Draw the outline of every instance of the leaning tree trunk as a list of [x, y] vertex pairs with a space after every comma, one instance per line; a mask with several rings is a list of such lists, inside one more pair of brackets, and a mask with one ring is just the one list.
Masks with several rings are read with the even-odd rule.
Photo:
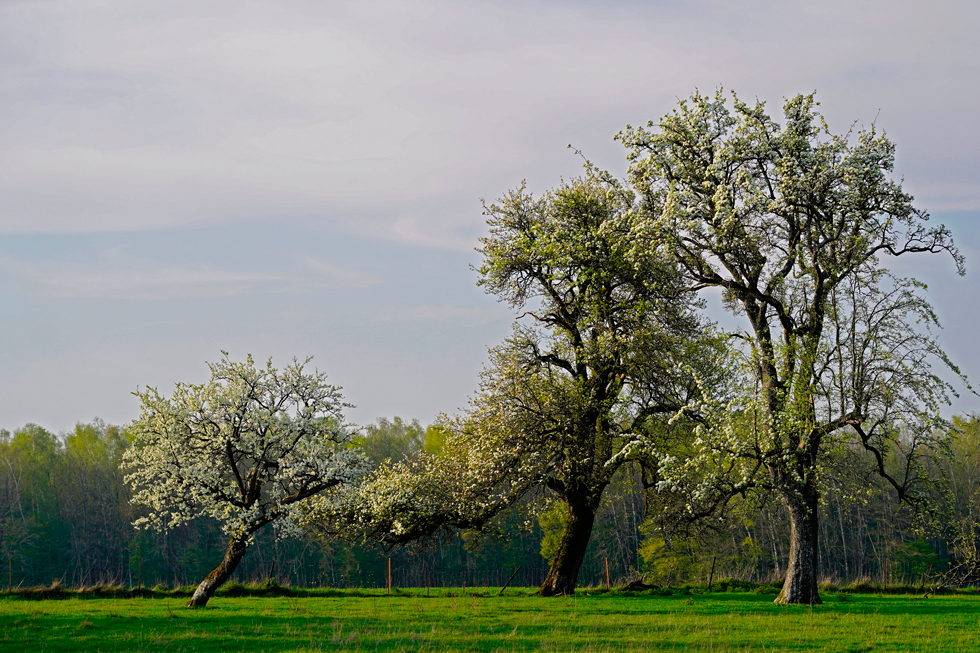
[[552, 596], [574, 594], [578, 576], [592, 532], [595, 518], [595, 509], [582, 502], [569, 501], [567, 519], [555, 558], [538, 593], [542, 596]]
[[784, 493], [784, 500], [789, 510], [791, 525], [791, 544], [788, 568], [783, 587], [775, 602], [786, 604], [818, 604], [823, 603], [818, 594], [817, 579], [818, 549], [818, 492], [809, 483]]
[[186, 607], [204, 607], [217, 589], [231, 577], [246, 552], [247, 544], [247, 536], [239, 538], [231, 537], [224, 557], [220, 564], [201, 582], [188, 602]]

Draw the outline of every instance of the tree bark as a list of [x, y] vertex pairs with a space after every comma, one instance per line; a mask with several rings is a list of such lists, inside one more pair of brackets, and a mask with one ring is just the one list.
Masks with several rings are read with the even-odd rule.
[[239, 563], [245, 554], [247, 546], [247, 536], [239, 539], [230, 538], [228, 548], [222, 561], [199, 585], [186, 605], [188, 607], [204, 607], [217, 589], [229, 579], [236, 569]]
[[578, 576], [592, 532], [596, 511], [585, 502], [569, 502], [568, 504], [568, 516], [555, 558], [538, 593], [542, 596], [560, 596], [574, 593]]
[[783, 587], [775, 602], [785, 604], [818, 604], [823, 603], [818, 594], [817, 579], [818, 545], [818, 491], [806, 483], [804, 486], [784, 493], [784, 500], [789, 510], [791, 526], [791, 542], [789, 562]]

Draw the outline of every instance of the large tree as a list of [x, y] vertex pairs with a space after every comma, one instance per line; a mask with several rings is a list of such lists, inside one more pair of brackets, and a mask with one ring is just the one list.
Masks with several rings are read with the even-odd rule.
[[132, 503], [148, 507], [148, 513], [135, 522], [136, 527], [166, 530], [204, 515], [218, 520], [229, 540], [222, 563], [201, 582], [187, 605], [191, 607], [204, 607], [217, 588], [233, 574], [257, 530], [272, 522], [282, 535], [297, 534], [308, 499], [338, 485], [356, 481], [366, 469], [364, 457], [350, 446], [351, 434], [341, 420], [342, 401], [339, 388], [327, 383], [324, 373], [303, 371], [306, 362], [296, 362], [279, 371], [270, 363], [257, 369], [250, 355], [244, 363], [230, 361], [225, 353], [220, 361], [210, 365], [211, 381], [199, 385], [178, 383], [172, 397], [161, 396], [153, 387], [137, 393], [142, 405], [141, 415], [128, 429], [134, 444], [124, 453], [123, 466], [133, 490]]
[[941, 446], [939, 409], [954, 389], [932, 370], [935, 363], [958, 375], [930, 332], [936, 317], [921, 295], [924, 286], [890, 273], [883, 260], [918, 253], [949, 253], [962, 274], [962, 259], [944, 225], [929, 226], [927, 213], [915, 207], [900, 183], [892, 179], [895, 145], [873, 127], [833, 136], [819, 115], [812, 94], [786, 101], [782, 126], [772, 119], [761, 102], [751, 105], [734, 98], [731, 109], [720, 90], [713, 98], [695, 94], [656, 124], [624, 130], [618, 137], [630, 150], [632, 184], [641, 196], [645, 220], [634, 236], [639, 256], [645, 248], [665, 246], [689, 290], [719, 288], [726, 309], [748, 323], [733, 333], [733, 341], [742, 342], [747, 382], [734, 402], [698, 406], [705, 422], [692, 465], [724, 491], [693, 496], [689, 510], [709, 514], [724, 504], [724, 498], [757, 486], [778, 492], [788, 509], [791, 525], [790, 564], [778, 602], [817, 603], [817, 510], [823, 488], [840, 458], [865, 450], [869, 464], [892, 485], [902, 500], [922, 504], [927, 477], [920, 456]]
[[484, 528], [494, 516], [521, 499], [539, 492], [564, 504], [565, 524], [551, 568], [540, 591], [544, 596], [573, 593], [603, 492], [623, 465], [635, 461], [648, 449], [635, 446], [650, 436], [658, 416], [665, 418], [693, 400], [697, 387], [688, 367], [709, 367], [713, 346], [694, 310], [694, 295], [678, 288], [676, 269], [654, 249], [630, 259], [637, 215], [633, 194], [606, 174], [587, 166], [587, 174], [536, 198], [521, 187], [484, 208], [490, 233], [482, 241], [479, 285], [523, 313], [509, 340], [493, 351], [470, 411], [442, 425], [447, 434], [443, 449], [436, 455], [421, 453], [413, 462], [383, 467], [363, 491], [363, 525], [384, 542], [397, 543], [430, 534], [444, 527]]

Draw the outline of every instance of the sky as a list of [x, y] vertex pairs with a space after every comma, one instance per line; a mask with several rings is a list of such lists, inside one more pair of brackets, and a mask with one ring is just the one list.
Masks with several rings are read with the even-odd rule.
[[[477, 287], [478, 239], [485, 231], [480, 199], [492, 200], [524, 181], [539, 193], [582, 171], [570, 144], [602, 168], [625, 174], [625, 152], [612, 138], [623, 127], [658, 119], [695, 90], [735, 89], [743, 99], [760, 98], [778, 115], [783, 98], [814, 91], [833, 132], [875, 124], [898, 144], [896, 172], [921, 207], [950, 227], [967, 260], [967, 275], [959, 278], [948, 257], [910, 258], [904, 271], [923, 279], [944, 328], [940, 337], [951, 357], [977, 385], [980, 371], [975, 325], [980, 324], [980, 60], [980, 3], [961, 1], [550, 1], [356, 1], [2, 0], [0, 9], [0, 427], [12, 430], [31, 422], [57, 432], [97, 417], [120, 425], [139, 415], [135, 389], [152, 386], [168, 394], [176, 381], [203, 382], [222, 351], [281, 364], [303, 357], [344, 389], [349, 419], [363, 425], [385, 415], [423, 421], [466, 407], [489, 349], [508, 335], [515, 314]], [[980, 412], [980, 399], [966, 393], [949, 411]]]

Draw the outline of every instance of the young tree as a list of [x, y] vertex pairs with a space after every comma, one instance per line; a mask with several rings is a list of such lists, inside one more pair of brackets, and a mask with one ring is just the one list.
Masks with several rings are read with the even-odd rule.
[[676, 270], [653, 249], [631, 260], [631, 236], [637, 216], [632, 194], [607, 175], [587, 166], [587, 174], [535, 199], [521, 187], [485, 209], [491, 233], [482, 240], [479, 284], [517, 309], [530, 324], [517, 326], [505, 344], [493, 350], [470, 413], [443, 424], [446, 440], [438, 455], [420, 453], [413, 463], [383, 466], [361, 494], [364, 508], [361, 523], [384, 542], [401, 542], [430, 534], [443, 527], [482, 528], [502, 510], [532, 492], [543, 491], [566, 505], [564, 527], [548, 574], [539, 592], [545, 596], [573, 593], [604, 490], [623, 465], [636, 460], [636, 443], [649, 435], [654, 418], [674, 413], [692, 400], [697, 388], [686, 366], [709, 366], [713, 344], [693, 309], [693, 295], [678, 288]]
[[392, 419], [384, 418], [378, 418], [375, 423], [366, 426], [362, 435], [355, 436], [354, 440], [356, 444], [372, 463], [376, 465], [388, 460], [398, 461], [413, 456], [424, 447], [426, 431], [416, 418], [407, 423], [403, 418], [396, 416]]
[[282, 536], [298, 534], [298, 523], [309, 498], [339, 484], [355, 482], [367, 468], [362, 455], [350, 446], [351, 434], [341, 423], [342, 398], [338, 387], [327, 384], [325, 374], [304, 372], [306, 362], [295, 362], [281, 371], [273, 368], [270, 360], [264, 368], [256, 368], [250, 355], [243, 364], [230, 361], [225, 351], [222, 360], [210, 365], [211, 381], [200, 385], [178, 383], [172, 398], [161, 396], [155, 388], [136, 393], [142, 404], [141, 416], [128, 429], [134, 445], [124, 453], [125, 480], [133, 487], [133, 503], [149, 507], [149, 513], [134, 523], [139, 528], [168, 529], [203, 515], [219, 520], [229, 542], [222, 562], [198, 586], [187, 606], [204, 607], [216, 589], [232, 575], [256, 531], [272, 522]]
[[[732, 335], [743, 343], [748, 383], [739, 399], [727, 405], [700, 406], [710, 428], [702, 428], [699, 466], [731, 496], [757, 484], [780, 493], [792, 521], [789, 569], [778, 602], [817, 603], [817, 513], [822, 487], [840, 457], [853, 454], [856, 445], [905, 501], [922, 503], [926, 476], [920, 460], [925, 451], [942, 448], [939, 409], [954, 389], [931, 370], [936, 362], [958, 374], [929, 332], [936, 318], [921, 295], [922, 285], [891, 274], [880, 259], [916, 253], [949, 253], [962, 274], [962, 260], [945, 226], [927, 226], [928, 214], [912, 205], [912, 198], [888, 175], [893, 169], [895, 146], [874, 128], [832, 136], [815, 109], [814, 96], [797, 96], [784, 103], [785, 126], [766, 115], [762, 102], [751, 106], [735, 98], [731, 111], [720, 90], [713, 99], [697, 94], [647, 129], [627, 127], [618, 137], [630, 150], [631, 180], [641, 194], [645, 219], [633, 237], [639, 257], [649, 247], [665, 245], [690, 290], [719, 287], [727, 310], [747, 320], [747, 328]], [[710, 513], [724, 502], [709, 493], [694, 497], [692, 510]], [[902, 462], [899, 474], [885, 468], [889, 455]]]

